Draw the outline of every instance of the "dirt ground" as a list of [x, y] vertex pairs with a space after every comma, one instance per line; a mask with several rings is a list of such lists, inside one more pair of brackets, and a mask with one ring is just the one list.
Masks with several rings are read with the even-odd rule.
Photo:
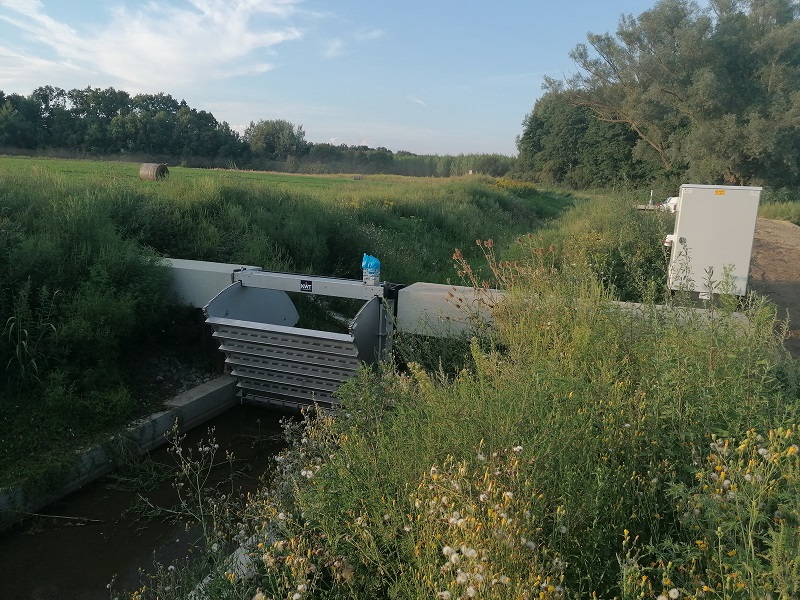
[[789, 320], [789, 336], [785, 343], [786, 347], [796, 358], [800, 358], [800, 226], [784, 221], [758, 218], [756, 226], [750, 269], [749, 286], [751, 290], [768, 298], [778, 306], [778, 317]]

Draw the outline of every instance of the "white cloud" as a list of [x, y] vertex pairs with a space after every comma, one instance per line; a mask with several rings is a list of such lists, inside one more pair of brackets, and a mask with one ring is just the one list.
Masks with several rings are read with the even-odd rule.
[[385, 33], [383, 30], [377, 29], [372, 30], [364, 31], [358, 33], [354, 36], [357, 41], [362, 42], [366, 42], [378, 39], [384, 37]]
[[302, 32], [297, 28], [288, 26], [286, 20], [296, 13], [296, 0], [192, 0], [180, 4], [166, 1], [115, 5], [101, 25], [78, 32], [72, 25], [59, 22], [47, 15], [39, 0], [0, 0], [0, 18], [20, 31], [27, 42], [33, 42], [39, 47], [49, 47], [55, 57], [41, 64], [30, 45], [0, 52], [0, 72], [5, 73], [14, 66], [14, 60], [39, 67], [39, 72], [47, 71], [55, 65], [68, 66], [131, 86], [164, 87], [197, 80], [220, 79], [238, 75], [262, 73], [273, 67], [266, 57], [282, 42], [301, 38]]
[[339, 38], [335, 38], [328, 41], [324, 49], [323, 53], [326, 58], [332, 58], [340, 56], [344, 53], [344, 42]]
[[429, 106], [422, 100], [414, 97], [408, 96], [407, 95], [407, 99], [412, 102], [420, 105], [424, 107], [425, 107]]

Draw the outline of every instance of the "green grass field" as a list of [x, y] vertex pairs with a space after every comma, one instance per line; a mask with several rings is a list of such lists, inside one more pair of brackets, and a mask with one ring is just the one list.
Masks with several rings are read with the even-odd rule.
[[566, 208], [573, 200], [525, 188], [521, 196], [485, 178], [427, 179], [375, 176], [309, 176], [171, 167], [168, 180], [153, 182], [138, 179], [139, 163], [0, 157], [0, 326], [0, 364], [7, 374], [2, 385], [0, 484], [29, 476], [38, 466], [19, 457], [40, 456], [45, 463], [49, 454], [36, 452], [42, 439], [55, 439], [50, 457], [63, 457], [64, 431], [81, 439], [120, 425], [151, 406], [134, 394], [128, 364], [168, 326], [172, 318], [163, 305], [168, 273], [158, 265], [161, 256], [255, 265], [271, 270], [360, 278], [363, 252], [381, 259], [383, 279], [399, 283], [458, 280], [451, 256], [457, 247], [473, 258], [481, 255], [474, 240], [493, 238], [500, 247], [509, 247], [517, 237], [540, 227], [546, 218]]
[[[148, 408], [133, 394], [126, 362], [147, 348], [172, 317], [162, 303], [168, 273], [158, 263], [163, 256], [260, 265], [268, 269], [358, 277], [362, 252], [380, 257], [387, 281], [449, 281], [507, 289], [509, 300], [496, 309], [494, 325], [460, 341], [401, 347], [404, 368], [365, 372], [341, 391], [342, 411], [286, 426], [289, 449], [275, 462], [275, 479], [240, 505], [208, 488], [196, 495], [217, 518], [206, 529], [199, 569], [162, 570], [130, 598], [178, 598], [202, 581], [210, 598], [436, 598], [515, 598], [788, 599], [800, 596], [800, 369], [783, 348], [775, 309], [762, 298], [723, 299], [706, 313], [694, 313], [666, 293], [664, 235], [672, 226], [671, 215], [634, 210], [644, 193], [597, 193], [578, 197], [514, 182], [481, 177], [439, 180], [386, 177], [306, 176], [174, 168], [166, 182], [140, 182], [137, 164], [0, 158], [0, 307], [3, 325], [0, 359], [8, 374], [0, 394], [0, 485], [46, 477], [68, 467], [64, 458], [75, 443], [115, 429]], [[229, 551], [242, 542], [253, 561], [245, 578], [229, 561]], [[614, 300], [642, 301], [640, 314], [619, 309]]]

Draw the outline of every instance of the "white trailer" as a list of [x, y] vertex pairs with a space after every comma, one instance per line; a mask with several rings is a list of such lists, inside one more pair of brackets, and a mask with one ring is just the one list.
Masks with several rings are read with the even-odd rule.
[[664, 243], [671, 248], [668, 272], [669, 290], [695, 292], [706, 298], [714, 294], [723, 293], [745, 296], [747, 292], [750, 262], [761, 187], [700, 185], [694, 184], [684, 184], [680, 188], [677, 204], [675, 230]]

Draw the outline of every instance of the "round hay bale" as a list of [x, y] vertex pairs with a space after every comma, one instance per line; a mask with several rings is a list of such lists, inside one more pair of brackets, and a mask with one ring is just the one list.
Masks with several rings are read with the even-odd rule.
[[166, 164], [154, 163], [145, 163], [140, 166], [139, 176], [141, 180], [148, 181], [158, 181], [166, 179], [169, 175], [169, 172]]

